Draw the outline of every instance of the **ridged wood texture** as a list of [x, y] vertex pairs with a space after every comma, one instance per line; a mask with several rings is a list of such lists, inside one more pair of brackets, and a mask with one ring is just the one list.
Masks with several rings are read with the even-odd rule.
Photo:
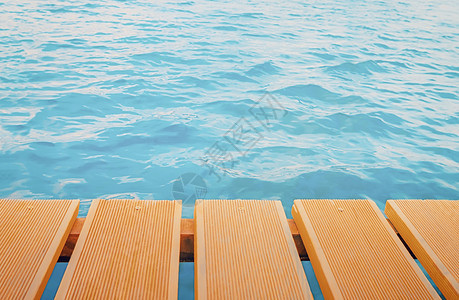
[[279, 201], [239, 200], [197, 200], [195, 210], [195, 299], [311, 299], [312, 297], [303, 268], [292, 237], [282, 205]]
[[448, 299], [459, 299], [459, 217], [459, 201], [443, 200], [387, 200], [385, 211], [390, 220], [402, 237], [419, 260], [442, 293]]
[[295, 200], [292, 214], [304, 243], [325, 299], [436, 299], [438, 296], [374, 202], [369, 200]]
[[39, 299], [45, 287], [78, 213], [79, 200], [17, 200], [1, 199], [0, 204], [0, 299]]
[[181, 207], [181, 201], [104, 200], [94, 200], [90, 208], [78, 240], [55, 299], [177, 299], [179, 262]]

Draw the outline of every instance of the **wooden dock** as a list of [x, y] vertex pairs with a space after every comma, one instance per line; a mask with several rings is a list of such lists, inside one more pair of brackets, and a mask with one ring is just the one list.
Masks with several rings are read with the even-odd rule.
[[325, 299], [440, 299], [437, 293], [414, 261], [416, 256], [446, 299], [459, 299], [459, 228], [458, 224], [459, 202], [448, 200], [389, 200], [386, 205], [387, 220], [374, 202], [367, 200], [295, 200], [292, 210], [293, 219], [288, 220], [280, 201], [246, 200], [197, 200], [194, 219], [181, 219], [181, 201], [111, 200], [94, 200], [86, 218], [77, 218], [79, 200], [18, 200], [2, 199], [0, 203], [0, 299], [39, 299], [57, 261], [70, 261], [56, 295], [56, 299], [177, 299], [179, 262], [195, 262], [195, 299], [312, 299], [312, 295], [300, 260], [310, 260]]

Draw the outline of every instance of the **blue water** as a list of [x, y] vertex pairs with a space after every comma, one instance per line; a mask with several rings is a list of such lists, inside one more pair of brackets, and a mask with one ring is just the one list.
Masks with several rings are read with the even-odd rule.
[[[94, 1], [0, 1], [0, 198], [81, 198], [80, 216], [86, 216], [92, 198], [174, 199], [172, 188], [181, 174], [196, 174], [205, 181], [205, 198], [245, 198], [282, 200], [288, 218], [294, 198], [371, 198], [382, 209], [389, 198], [430, 198], [457, 199], [459, 187], [459, 32], [459, 1], [309, 1], [255, 1], [239, 4], [228, 1]], [[181, 264], [180, 299], [190, 299], [193, 292], [192, 264]], [[193, 217], [192, 199], [184, 204], [183, 217]], [[316, 296], [321, 297], [310, 268], [307, 274]], [[183, 194], [192, 194], [196, 185], [188, 184]], [[247, 140], [237, 139], [242, 128]], [[55, 286], [59, 276], [53, 274], [52, 282]]]

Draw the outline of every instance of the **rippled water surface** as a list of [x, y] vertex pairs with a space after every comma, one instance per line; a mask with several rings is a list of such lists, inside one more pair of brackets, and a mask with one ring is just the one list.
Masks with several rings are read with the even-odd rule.
[[[162, 1], [0, 1], [0, 198], [82, 198], [80, 216], [85, 216], [92, 198], [172, 199], [175, 179], [186, 173], [200, 174], [207, 188], [206, 198], [245, 198], [282, 200], [288, 217], [294, 198], [371, 198], [382, 208], [388, 198], [458, 198], [459, 136], [459, 36], [458, 1], [375, 2], [371, 1], [322, 1], [303, 3], [296, 1], [258, 1], [246, 3], [193, 1], [175, 3]], [[180, 298], [192, 298], [192, 264], [181, 264]], [[266, 92], [277, 108], [263, 117], [259, 112]], [[252, 137], [232, 148], [227, 142], [243, 135]], [[183, 210], [184, 217], [193, 217], [192, 201], [188, 201]], [[318, 298], [320, 293], [309, 269], [308, 277]], [[53, 274], [52, 284], [59, 282]]]

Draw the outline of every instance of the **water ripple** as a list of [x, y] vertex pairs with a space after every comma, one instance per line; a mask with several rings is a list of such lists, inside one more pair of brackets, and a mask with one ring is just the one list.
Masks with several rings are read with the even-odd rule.
[[[209, 198], [252, 198], [281, 200], [289, 217], [293, 198], [371, 198], [382, 208], [388, 198], [459, 198], [459, 89], [459, 41], [458, 1], [361, 2], [358, 6], [346, 0], [330, 1], [269, 1], [231, 2], [183, 1], [109, 0], [99, 3], [65, 0], [54, 3], [39, 1], [2, 1], [0, 32], [0, 197], [23, 198], [82, 198], [80, 217], [86, 214], [91, 199], [101, 197], [114, 198], [171, 199], [172, 182], [181, 174], [191, 172], [201, 174], [207, 182]], [[234, 159], [231, 165], [220, 166], [217, 178], [203, 163], [203, 157], [219, 151]], [[241, 149], [225, 142], [237, 136], [234, 125], [245, 123], [245, 129], [260, 138]], [[263, 113], [257, 109], [267, 90], [275, 98], [273, 111], [266, 101]], [[194, 209], [184, 206], [184, 217], [191, 217]], [[181, 289], [180, 297], [185, 298], [190, 291]], [[266, 125], [266, 116], [278, 116]]]

